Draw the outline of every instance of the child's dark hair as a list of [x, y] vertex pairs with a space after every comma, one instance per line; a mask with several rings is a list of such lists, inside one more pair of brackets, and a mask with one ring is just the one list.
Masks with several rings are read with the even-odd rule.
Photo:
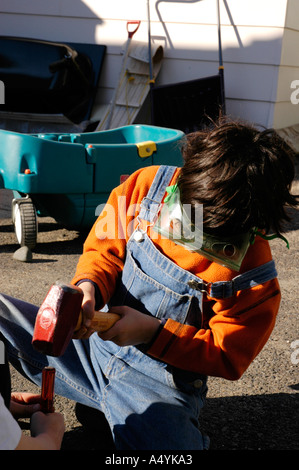
[[286, 211], [286, 205], [295, 207], [298, 203], [297, 198], [289, 192], [295, 175], [294, 160], [295, 154], [282, 138], [273, 130], [259, 131], [253, 126], [236, 122], [221, 122], [212, 129], [197, 132], [187, 135], [183, 151], [184, 163], [178, 183], [182, 204], [203, 204], [204, 230], [213, 234], [230, 235], [244, 233], [254, 227], [265, 230], [266, 234], [272, 231], [277, 234], [281, 234], [283, 221], [290, 220]]

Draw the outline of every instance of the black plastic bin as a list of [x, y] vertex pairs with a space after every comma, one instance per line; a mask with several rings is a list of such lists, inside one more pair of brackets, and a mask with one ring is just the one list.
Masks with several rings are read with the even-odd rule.
[[224, 104], [224, 100], [223, 81], [221, 75], [217, 75], [179, 83], [154, 87], [151, 91], [152, 119], [152, 124], [162, 127], [167, 127], [181, 130], [187, 134], [203, 128], [209, 125], [211, 120], [217, 120], [223, 112]]

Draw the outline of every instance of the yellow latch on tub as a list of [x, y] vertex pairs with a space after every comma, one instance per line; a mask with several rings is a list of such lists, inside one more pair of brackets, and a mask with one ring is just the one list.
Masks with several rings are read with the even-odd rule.
[[152, 155], [154, 151], [156, 151], [157, 150], [156, 143], [152, 141], [145, 141], [136, 144], [138, 151], [139, 156], [142, 158], [144, 158]]

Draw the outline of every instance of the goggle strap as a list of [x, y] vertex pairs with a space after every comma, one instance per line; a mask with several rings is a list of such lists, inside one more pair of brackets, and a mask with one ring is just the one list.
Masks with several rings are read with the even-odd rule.
[[266, 240], [272, 240], [276, 238], [279, 238], [285, 241], [287, 247], [289, 250], [289, 243], [287, 239], [284, 236], [275, 234], [269, 236], [262, 234], [257, 228], [255, 231], [255, 235], [257, 235]]
[[166, 188], [166, 192], [168, 193], [164, 200], [165, 203], [167, 203], [175, 192], [176, 192], [177, 188], [177, 183], [174, 185], [169, 186]]

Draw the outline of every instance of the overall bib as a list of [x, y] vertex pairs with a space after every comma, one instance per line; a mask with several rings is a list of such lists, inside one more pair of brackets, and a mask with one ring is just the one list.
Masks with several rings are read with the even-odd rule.
[[[203, 449], [208, 448], [209, 439], [199, 431], [198, 418], [207, 391], [206, 377], [172, 367], [147, 355], [144, 345], [120, 347], [111, 342], [103, 342], [95, 333], [87, 340], [73, 340], [61, 358], [47, 357], [33, 350], [31, 344], [33, 328], [37, 307], [5, 296], [0, 296], [0, 329], [8, 341], [8, 353], [14, 366], [36, 383], [40, 384], [41, 369], [48, 364], [56, 368], [55, 390], [58, 394], [103, 411], [110, 425], [117, 449], [182, 450]], [[160, 319], [168, 318], [200, 328], [203, 296], [208, 287], [203, 280], [183, 269], [167, 258], [156, 248], [141, 223], [129, 238], [123, 272], [119, 283], [109, 305], [127, 305], [147, 314], [153, 315]], [[230, 297], [237, 291], [258, 285], [276, 277], [275, 262], [271, 262], [236, 277], [231, 281], [217, 282], [209, 286], [209, 296], [216, 299]], [[142, 200], [139, 218], [145, 226], [153, 224], [160, 207], [166, 189], [175, 171], [176, 167], [160, 166], [146, 198]]]

